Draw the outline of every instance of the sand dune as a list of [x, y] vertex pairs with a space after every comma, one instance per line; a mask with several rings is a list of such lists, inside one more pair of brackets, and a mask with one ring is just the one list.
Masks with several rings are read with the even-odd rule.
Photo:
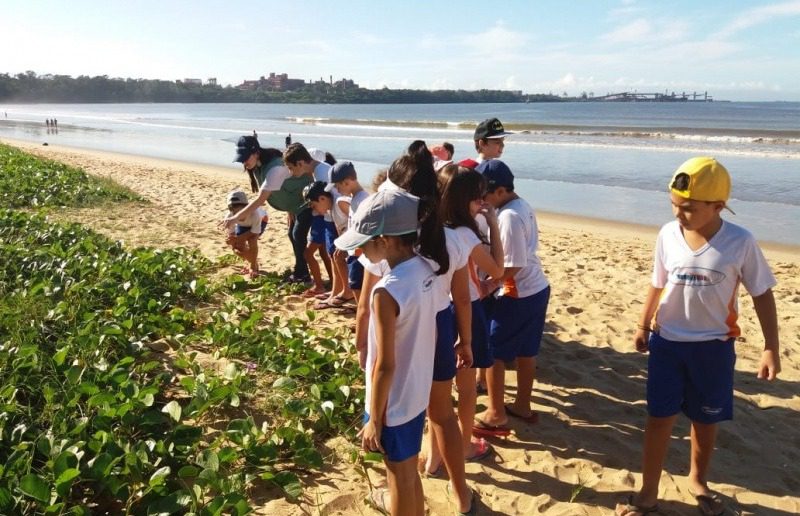
[[[497, 453], [482, 463], [467, 465], [468, 479], [480, 495], [480, 514], [611, 515], [613, 505], [639, 484], [640, 455], [645, 406], [646, 356], [632, 351], [632, 336], [649, 280], [655, 229], [539, 213], [541, 257], [553, 289], [534, 397], [536, 407], [542, 414], [539, 425], [529, 426], [512, 419], [513, 436], [492, 442]], [[800, 251], [794, 248], [767, 246], [766, 253], [780, 283], [775, 290], [782, 340], [782, 371], [779, 382], [768, 383], [755, 378], [762, 343], [759, 326], [749, 296], [741, 296], [741, 322], [743, 333], [737, 345], [735, 421], [722, 425], [712, 468], [712, 487], [723, 494], [734, 514], [781, 515], [800, 514], [800, 394], [800, 364]], [[225, 252], [216, 224], [223, 212], [225, 193], [233, 187], [247, 188], [246, 176], [234, 170], [120, 155], [12, 142], [35, 153], [84, 168], [91, 174], [113, 178], [150, 200], [150, 204], [119, 210], [72, 210], [59, 213], [57, 217], [80, 221], [107, 235], [134, 245], [193, 246], [212, 258]], [[331, 465], [307, 490], [307, 502], [296, 506], [281, 499], [265, 502], [258, 514], [373, 514], [362, 502], [368, 491], [366, 480], [345, 460]], [[688, 423], [681, 418], [675, 432], [661, 486], [661, 515], [695, 514], [697, 510], [685, 477], [688, 471]], [[283, 271], [291, 263], [284, 215], [272, 212], [261, 262], [267, 270]], [[423, 480], [430, 514], [452, 514], [454, 508], [448, 501], [445, 479]], [[300, 297], [289, 299], [284, 310], [306, 310], [309, 302]], [[349, 324], [351, 320], [329, 312], [322, 314], [323, 321]], [[329, 442], [331, 449], [348, 450], [352, 445], [340, 439]], [[508, 374], [508, 394], [514, 394], [515, 376]]]

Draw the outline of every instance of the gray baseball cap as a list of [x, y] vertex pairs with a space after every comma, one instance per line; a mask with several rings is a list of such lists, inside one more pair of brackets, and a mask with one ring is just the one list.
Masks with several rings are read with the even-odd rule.
[[377, 192], [366, 199], [360, 204], [351, 221], [347, 230], [338, 238], [334, 242], [337, 248], [344, 250], [352, 250], [361, 246], [374, 237], [383, 235], [390, 236], [397, 236], [416, 232], [418, 228], [418, 216], [419, 198], [403, 191], [392, 190]]

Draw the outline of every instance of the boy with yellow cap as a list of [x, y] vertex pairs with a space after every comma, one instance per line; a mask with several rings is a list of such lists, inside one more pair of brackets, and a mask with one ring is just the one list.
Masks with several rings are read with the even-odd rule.
[[616, 508], [617, 516], [638, 516], [656, 511], [659, 482], [673, 427], [679, 411], [691, 419], [691, 449], [689, 487], [702, 514], [719, 515], [726, 511], [721, 496], [708, 488], [707, 475], [717, 433], [717, 422], [732, 419], [735, 352], [734, 339], [741, 334], [737, 322], [738, 287], [741, 282], [752, 297], [765, 342], [758, 372], [759, 379], [774, 380], [780, 370], [778, 324], [772, 288], [776, 281], [755, 239], [747, 230], [722, 219], [721, 213], [730, 195], [730, 178], [727, 170], [713, 158], [697, 157], [688, 160], [678, 168], [669, 184], [672, 209], [677, 220], [668, 223], [660, 230], [656, 244], [652, 282], [642, 311], [634, 341], [637, 351], [648, 352], [647, 406], [648, 412], [644, 437], [642, 489]]

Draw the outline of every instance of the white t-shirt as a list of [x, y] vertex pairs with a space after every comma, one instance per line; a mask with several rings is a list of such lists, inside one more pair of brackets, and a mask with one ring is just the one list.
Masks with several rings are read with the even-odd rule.
[[[313, 172], [314, 180], [319, 181], [327, 182], [329, 180], [329, 176], [332, 166], [325, 162], [320, 161], [316, 166]], [[330, 212], [326, 212], [323, 216], [325, 221], [329, 222], [333, 221], [333, 217]], [[335, 195], [334, 198], [335, 201]]]
[[[399, 308], [395, 331], [395, 369], [391, 383], [385, 415], [385, 425], [396, 426], [406, 423], [424, 411], [428, 405], [432, 381], [436, 334], [437, 290], [435, 286], [436, 276], [429, 264], [422, 258], [416, 256], [399, 264], [377, 283], [370, 297], [371, 304], [377, 290], [383, 288], [392, 296]], [[377, 350], [377, 338], [374, 317], [370, 317], [368, 336], [368, 346], [366, 366], [366, 392], [365, 405], [369, 411], [373, 386], [372, 379]]]
[[673, 221], [663, 226], [659, 233], [656, 245], [652, 283], [654, 287], [663, 289], [654, 319], [657, 332], [665, 339], [682, 342], [701, 341], [716, 339], [723, 340], [741, 335], [737, 324], [738, 312], [738, 288], [740, 281], [751, 296], [759, 296], [776, 285], [776, 281], [755, 239], [749, 231], [737, 225], [724, 221], [720, 229], [705, 246], [695, 251], [691, 250], [685, 240], [679, 222]]
[[480, 283], [480, 273], [477, 265], [469, 258], [475, 247], [483, 244], [473, 230], [465, 226], [461, 226], [454, 229], [454, 230], [461, 240], [464, 250], [468, 259], [469, 274], [470, 278], [469, 281], [470, 301], [475, 301], [480, 299], [480, 292], [479, 287]]
[[[350, 206], [348, 220], [348, 229], [351, 223], [358, 208], [361, 203], [370, 196], [369, 192], [363, 189], [353, 194], [350, 198]], [[349, 251], [347, 251], [349, 256], [353, 256], [357, 253], [354, 249]]]
[[332, 166], [325, 162], [320, 161], [316, 166], [313, 172], [314, 180], [316, 181], [329, 182], [329, 176]]
[[345, 214], [339, 206], [340, 202], [350, 205], [352, 199], [348, 196], [345, 196], [339, 193], [338, 189], [334, 188], [330, 192], [333, 199], [333, 204], [331, 210], [330, 210], [333, 221], [340, 235], [342, 233], [347, 229], [349, 219], [347, 214]]
[[270, 168], [264, 181], [260, 186], [260, 191], [276, 191], [280, 190], [285, 179], [291, 176], [291, 173], [287, 167], [283, 166], [277, 166]]
[[498, 211], [498, 222], [504, 255], [504, 268], [521, 268], [514, 277], [505, 280], [498, 294], [516, 298], [524, 298], [535, 294], [546, 288], [549, 284], [543, 272], [540, 261], [536, 253], [538, 248], [538, 227], [533, 209], [523, 198], [516, 198], [505, 205]]
[[[444, 228], [446, 242], [446, 246], [449, 257], [449, 265], [448, 270], [445, 274], [437, 276], [437, 287], [440, 292], [439, 298], [441, 303], [437, 308], [437, 312], [448, 308], [450, 304], [451, 284], [455, 271], [467, 265], [470, 251], [466, 250], [463, 240], [454, 229], [448, 228]], [[424, 258], [435, 271], [439, 269], [439, 265], [434, 261], [427, 258]]]
[[[250, 227], [249, 232], [256, 234], [261, 234], [261, 224], [263, 219], [267, 217], [267, 212], [262, 208], [256, 208], [250, 215], [236, 219], [234, 224], [244, 227]], [[232, 224], [230, 227], [230, 232], [234, 232], [235, 228]]]
[[359, 263], [364, 267], [365, 271], [373, 275], [378, 277], [382, 277], [388, 274], [390, 270], [387, 260], [383, 259], [376, 263], [371, 262], [363, 253], [358, 258]]

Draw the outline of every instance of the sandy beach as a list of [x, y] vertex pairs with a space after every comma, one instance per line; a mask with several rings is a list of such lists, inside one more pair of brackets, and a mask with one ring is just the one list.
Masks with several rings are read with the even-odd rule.
[[[491, 441], [497, 453], [480, 463], [467, 463], [467, 478], [480, 496], [480, 514], [612, 515], [615, 503], [639, 486], [642, 431], [645, 418], [646, 356], [633, 351], [632, 338], [650, 278], [653, 247], [657, 229], [539, 212], [541, 259], [553, 289], [534, 391], [535, 409], [541, 412], [540, 423], [532, 427], [511, 418], [512, 436]], [[754, 377], [763, 342], [751, 300], [744, 291], [740, 301], [742, 335], [737, 344], [734, 421], [722, 424], [712, 465], [711, 486], [722, 494], [734, 514], [783, 515], [800, 514], [800, 417], [800, 248], [764, 244], [764, 250], [778, 280], [775, 292], [780, 327], [782, 371], [777, 382], [767, 383]], [[34, 154], [80, 167], [93, 175], [110, 178], [145, 197], [150, 203], [107, 208], [71, 209], [52, 214], [56, 219], [80, 222], [101, 233], [132, 246], [192, 247], [212, 259], [228, 253], [216, 225], [224, 213], [225, 195], [231, 188], [248, 188], [247, 175], [236, 170], [118, 154], [3, 140]], [[362, 501], [370, 489], [361, 472], [344, 458], [330, 466], [307, 487], [305, 503], [292, 504], [282, 499], [266, 501], [257, 514], [374, 514]], [[680, 418], [661, 483], [661, 515], [697, 514], [695, 502], [688, 490], [688, 421]], [[285, 271], [291, 261], [284, 214], [273, 211], [262, 246], [261, 268], [271, 271]], [[447, 479], [423, 479], [430, 514], [453, 514], [446, 491]], [[310, 309], [311, 302], [294, 295], [281, 308], [285, 316]], [[322, 311], [321, 324], [352, 324], [352, 317]], [[508, 376], [507, 395], [512, 396], [516, 385], [513, 372]], [[339, 439], [328, 443], [331, 449], [347, 446]]]

